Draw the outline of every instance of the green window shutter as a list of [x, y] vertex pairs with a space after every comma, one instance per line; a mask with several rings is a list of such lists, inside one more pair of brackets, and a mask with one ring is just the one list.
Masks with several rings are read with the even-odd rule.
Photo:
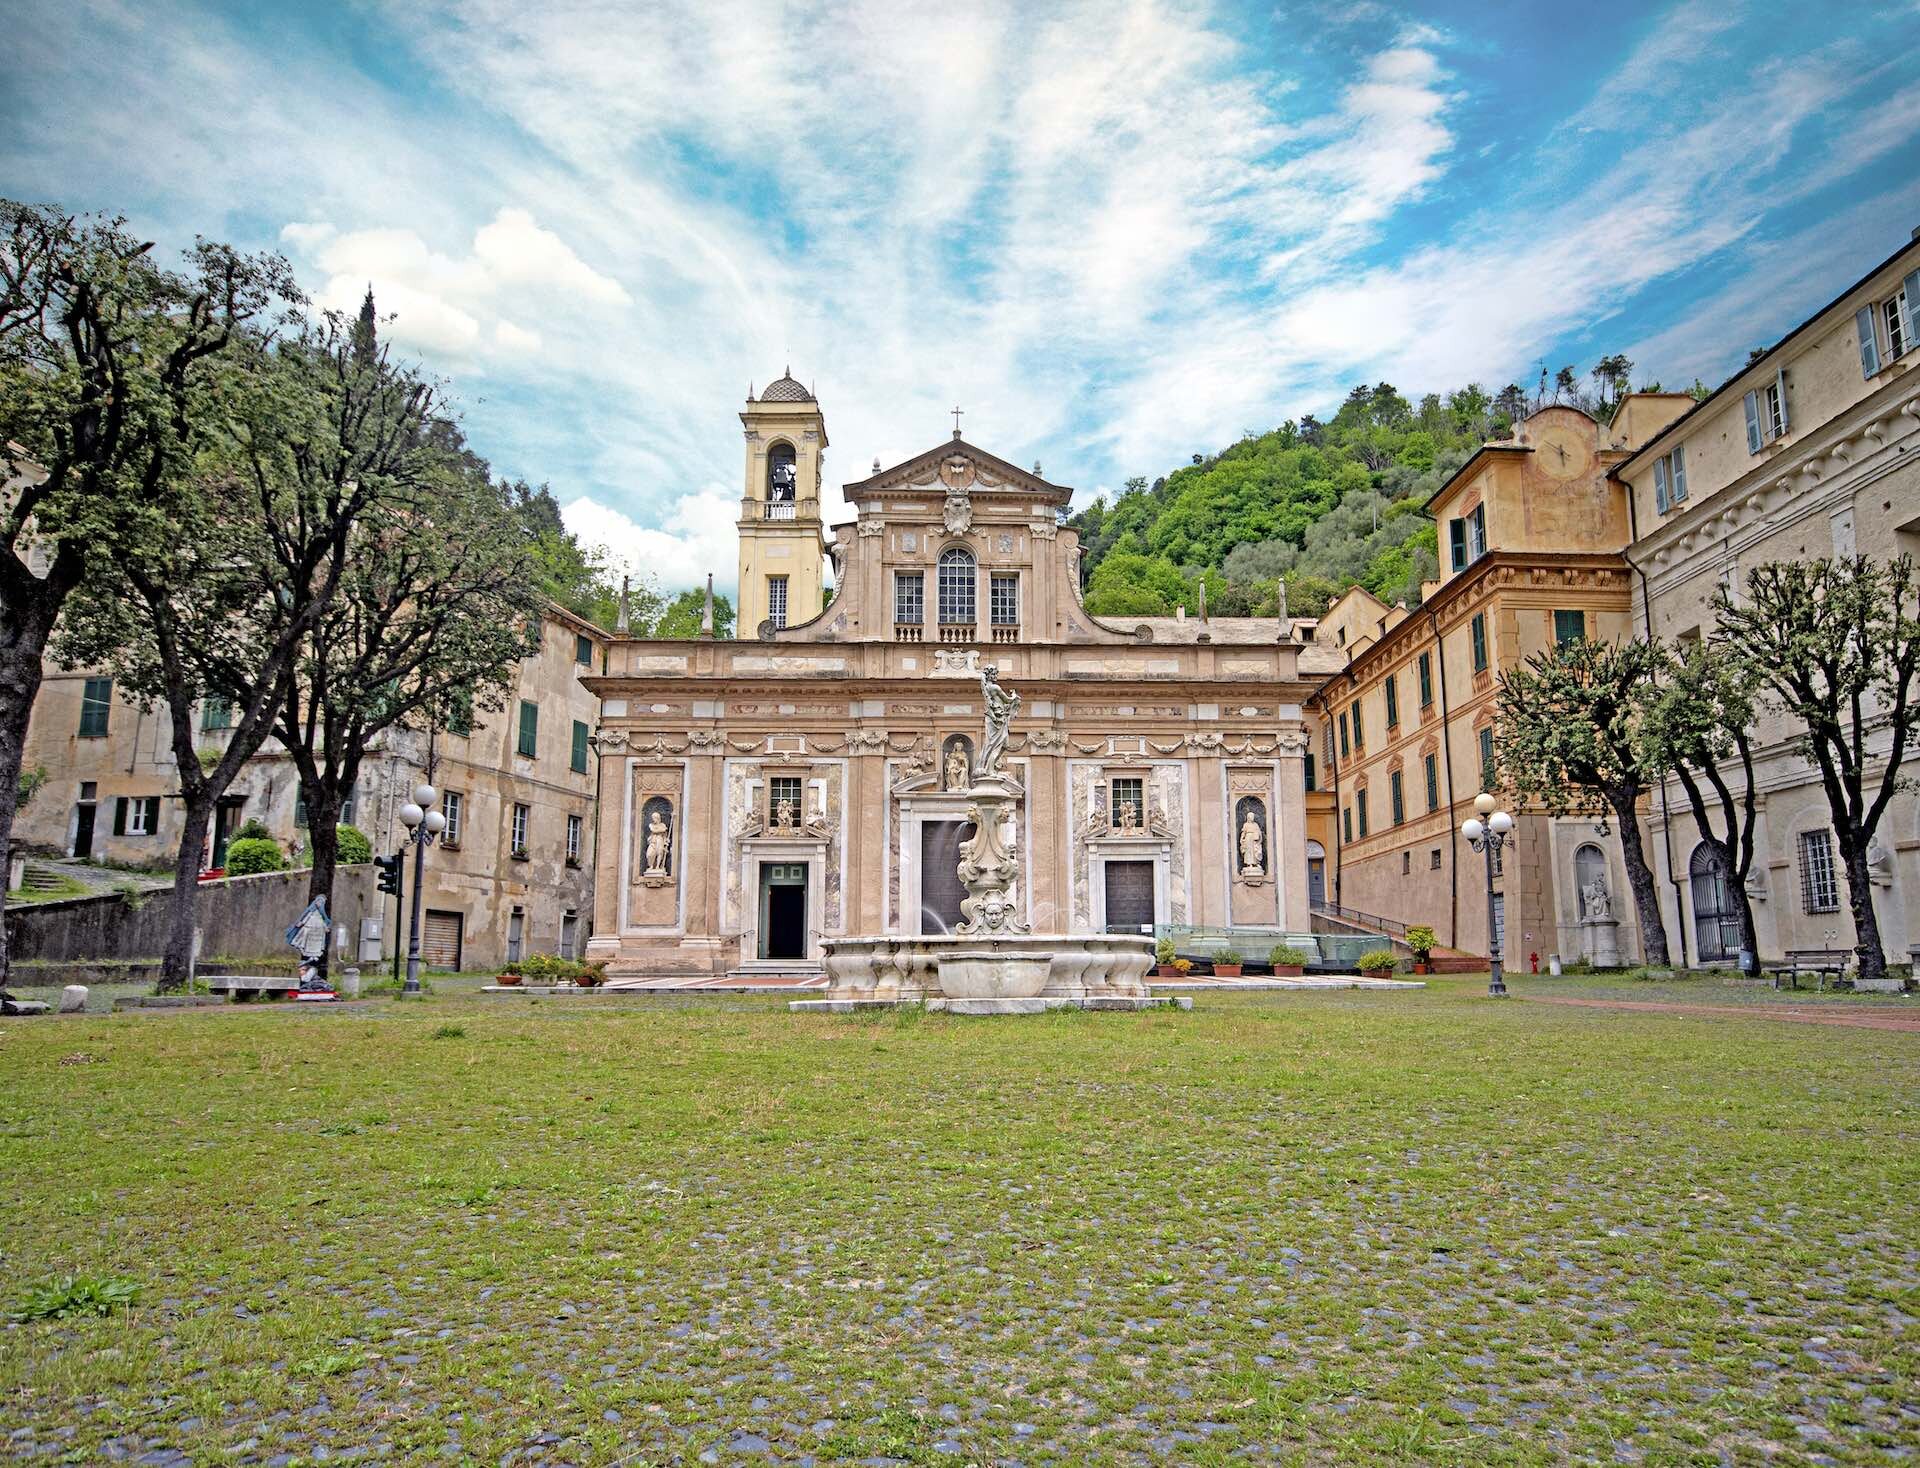
[[1390, 793], [1392, 822], [1396, 827], [1404, 822], [1404, 801], [1402, 773], [1396, 770], [1390, 774]]
[[1386, 722], [1389, 727], [1396, 727], [1399, 722], [1399, 716], [1397, 696], [1397, 675], [1388, 675], [1384, 684], [1386, 711]]
[[113, 835], [126, 835], [128, 806], [129, 802], [127, 797], [118, 797], [115, 802], [113, 822]]
[[1350, 807], [1343, 809], [1343, 830], [1346, 843], [1351, 844], [1354, 838], [1352, 820], [1352, 812]]
[[1465, 569], [1468, 563], [1467, 554], [1467, 533], [1465, 520], [1455, 519], [1450, 522], [1449, 535], [1451, 558], [1451, 569], [1457, 572]]
[[160, 798], [156, 796], [146, 798], [146, 809], [145, 830], [148, 835], [157, 835], [159, 831]]
[[1583, 610], [1556, 610], [1553, 614], [1553, 627], [1556, 646], [1562, 646], [1585, 639], [1585, 616]]
[[1488, 653], [1484, 612], [1474, 616], [1470, 625], [1473, 665], [1474, 671], [1485, 671], [1488, 665]]
[[534, 758], [537, 753], [538, 704], [523, 699], [520, 704], [519, 726], [517, 751], [520, 756]]
[[576, 640], [575, 659], [578, 664], [590, 667], [592, 663], [593, 644], [589, 638], [583, 634], [576, 634]]
[[1315, 791], [1317, 787], [1316, 780], [1317, 776], [1315, 756], [1310, 752], [1304, 755], [1304, 789], [1309, 792]]
[[1357, 828], [1359, 836], [1363, 838], [1368, 834], [1368, 792], [1364, 789], [1360, 789], [1356, 794]]
[[587, 724], [576, 719], [572, 724], [571, 769], [579, 773], [585, 773], [588, 768], [588, 746], [589, 730]]
[[1364, 749], [1364, 735], [1362, 723], [1362, 707], [1360, 701], [1356, 699], [1352, 707], [1352, 726], [1353, 742], [1355, 749]]
[[1348, 715], [1343, 710], [1338, 717], [1340, 752], [1342, 759], [1348, 758], [1350, 752], [1348, 721]]
[[1422, 652], [1418, 660], [1418, 676], [1420, 700], [1422, 707], [1429, 707], [1433, 702], [1432, 670], [1430, 654]]
[[1488, 727], [1479, 730], [1479, 741], [1482, 769], [1482, 790], [1488, 790], [1492, 788], [1494, 776], [1494, 741], [1492, 728]]
[[1424, 767], [1427, 795], [1427, 806], [1429, 811], [1437, 810], [1439, 806], [1439, 798], [1436, 755], [1428, 754], [1424, 760]]

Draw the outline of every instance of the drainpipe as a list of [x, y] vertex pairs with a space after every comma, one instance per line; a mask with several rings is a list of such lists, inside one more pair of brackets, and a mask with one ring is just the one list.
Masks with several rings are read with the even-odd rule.
[[[1667, 866], [1669, 883], [1673, 890], [1676, 906], [1676, 921], [1683, 968], [1692, 966], [1688, 955], [1688, 939], [1682, 890], [1674, 860], [1671, 830], [1671, 812], [1667, 779], [1663, 776], [1658, 784], [1662, 818], [1662, 843]], [[1650, 590], [1645, 572], [1624, 549], [1620, 553], [1630, 570], [1639, 576], [1642, 590], [1643, 620], [1647, 642], [1651, 646], [1655, 641], [1650, 612]], [[1634, 526], [1633, 496], [1629, 485], [1627, 494], [1630, 522], [1630, 534], [1637, 541], [1637, 532]], [[1642, 956], [1644, 962], [1647, 952], [1647, 935], [1642, 933]]]
[[[1434, 660], [1437, 668], [1448, 820], [1448, 840], [1447, 844], [1450, 893], [1449, 947], [1457, 949], [1458, 903], [1459, 899], [1457, 843], [1459, 834], [1457, 824], [1454, 820], [1455, 806], [1452, 770], [1449, 709], [1445, 673], [1444, 648], [1436, 614], [1424, 603], [1422, 609], [1426, 611], [1434, 639]], [[1488, 939], [1490, 953], [1492, 936], [1489, 932]]]

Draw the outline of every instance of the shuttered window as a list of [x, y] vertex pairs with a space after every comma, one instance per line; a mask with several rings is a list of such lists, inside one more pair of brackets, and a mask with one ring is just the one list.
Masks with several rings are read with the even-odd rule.
[[538, 708], [536, 703], [523, 699], [519, 706], [519, 720], [517, 752], [521, 757], [534, 758], [537, 754], [538, 730]]
[[82, 738], [105, 738], [108, 733], [113, 684], [111, 678], [87, 678], [84, 683], [78, 734]]
[[1397, 675], [1388, 675], [1384, 682], [1384, 693], [1386, 713], [1386, 723], [1389, 728], [1397, 727], [1399, 722], [1399, 713], [1397, 691]]
[[1766, 445], [1790, 432], [1789, 402], [1784, 367], [1776, 369], [1774, 382], [1745, 393], [1744, 406], [1749, 453], [1756, 454]]
[[207, 732], [228, 730], [233, 724], [231, 703], [226, 699], [210, 695], [203, 703], [202, 730]]
[[1424, 771], [1428, 811], [1436, 811], [1439, 806], [1439, 791], [1436, 755], [1430, 753], [1424, 756]]
[[576, 634], [575, 660], [577, 664], [590, 667], [592, 663], [593, 649], [592, 639], [583, 634]]
[[1356, 791], [1355, 804], [1357, 819], [1357, 829], [1359, 837], [1364, 838], [1368, 835], [1368, 792], [1364, 787]]
[[1390, 800], [1392, 824], [1398, 826], [1404, 823], [1405, 817], [1402, 772], [1396, 769], [1390, 773]]
[[1654, 479], [1656, 511], [1664, 513], [1687, 498], [1684, 451], [1684, 445], [1676, 445], [1672, 451], [1654, 460]]
[[1309, 792], [1315, 791], [1317, 787], [1316, 757], [1313, 753], [1309, 752], [1304, 755], [1304, 789]]
[[1424, 652], [1419, 655], [1417, 663], [1419, 696], [1422, 709], [1432, 706], [1434, 700], [1431, 657], [1429, 653]]
[[574, 720], [572, 724], [572, 739], [570, 768], [577, 773], [586, 773], [588, 768], [589, 727], [584, 721]]
[[113, 827], [114, 835], [147, 836], [158, 834], [160, 805], [159, 796], [145, 797], [116, 797]]
[[1472, 619], [1470, 625], [1470, 635], [1472, 654], [1472, 665], [1475, 672], [1486, 671], [1489, 662], [1485, 613], [1478, 613]]
[[511, 853], [522, 858], [528, 854], [530, 808], [524, 804], [515, 804], [512, 809], [511, 828]]
[[1478, 730], [1478, 738], [1481, 767], [1481, 787], [1483, 791], [1491, 791], [1494, 785], [1495, 769], [1494, 736], [1490, 726]]

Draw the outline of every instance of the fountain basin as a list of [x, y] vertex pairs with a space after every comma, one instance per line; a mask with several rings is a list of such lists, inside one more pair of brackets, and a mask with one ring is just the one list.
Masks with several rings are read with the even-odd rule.
[[958, 1014], [1033, 1013], [1061, 1007], [1130, 1009], [1167, 1006], [1171, 1001], [1152, 996], [1145, 981], [1153, 961], [1152, 941], [1143, 937], [1102, 934], [941, 935], [827, 940], [823, 945], [823, 965], [830, 985], [820, 998], [791, 1001], [792, 1010], [838, 1011], [913, 1003]]

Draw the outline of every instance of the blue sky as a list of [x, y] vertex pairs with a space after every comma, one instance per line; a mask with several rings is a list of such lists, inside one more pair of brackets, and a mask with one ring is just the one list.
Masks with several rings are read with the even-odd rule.
[[301, 5], [15, 0], [10, 38], [17, 52], [0, 109], [0, 192], [119, 213], [167, 246], [203, 233], [286, 252], [319, 303], [352, 308], [371, 279], [396, 346], [451, 380], [473, 440], [501, 472], [551, 482], [576, 529], [667, 586], [733, 578], [742, 398], [786, 366], [817, 387], [829, 422], [831, 486], [932, 446], [961, 403], [970, 440], [1092, 494], [1305, 412], [1329, 412], [1354, 382], [1388, 379], [1409, 393], [1507, 381], [1624, 350], [1642, 380], [1715, 382], [1898, 246], [1920, 221], [1920, 3], [1635, 5], [1038, 3], [781, 5], [423, 0]]

